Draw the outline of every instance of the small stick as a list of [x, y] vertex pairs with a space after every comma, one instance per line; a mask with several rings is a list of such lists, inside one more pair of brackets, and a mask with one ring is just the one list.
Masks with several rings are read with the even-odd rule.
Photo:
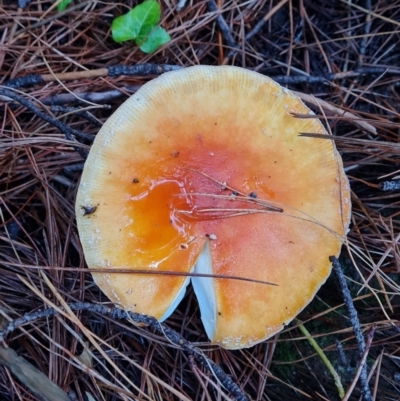
[[[32, 30], [47, 24], [68, 14], [81, 8], [90, 3], [93, 0], [87, 0], [69, 7], [63, 11], [59, 13], [55, 13], [47, 18], [41, 19], [37, 22], [14, 33], [13, 37], [16, 37], [28, 31], [32, 32]], [[33, 0], [18, 0], [18, 8], [23, 9], [28, 6], [28, 4]], [[55, 5], [53, 4], [45, 13], [44, 11], [43, 17], [47, 15], [50, 10], [54, 9]]]
[[[148, 326], [163, 335], [173, 344], [195, 358], [200, 364], [210, 370], [236, 401], [248, 401], [248, 398], [235, 382], [223, 371], [221, 367], [204, 355], [202, 351], [194, 346], [175, 331], [164, 324], [159, 322], [155, 318], [144, 315], [123, 310], [119, 308], [112, 308], [96, 304], [78, 302], [67, 305], [71, 310], [78, 311], [88, 311], [108, 316], [112, 319], [125, 320]], [[20, 318], [10, 321], [5, 329], [0, 332], [0, 341], [4, 341], [5, 337], [22, 325], [40, 319], [58, 315], [59, 311], [49, 308], [44, 310], [26, 314]], [[59, 310], [65, 310], [61, 306]]]
[[58, 106], [55, 105], [50, 107], [51, 112], [56, 113], [60, 113], [58, 112], [77, 115], [81, 117], [91, 123], [95, 126], [97, 127], [101, 127], [102, 125], [101, 121], [95, 118], [92, 114], [85, 110], [80, 110], [74, 107], [70, 107]]
[[[367, 335], [367, 338], [366, 347], [363, 354], [361, 359], [355, 376], [346, 394], [342, 400], [343, 401], [347, 401], [350, 397], [353, 391], [359, 377], [361, 378], [362, 371], [363, 371], [366, 366], [366, 361], [372, 342], [374, 335], [375, 330], [375, 326], [372, 326]], [[372, 401], [372, 395], [371, 397], [371, 401]], [[365, 394], [362, 395], [365, 397]]]
[[[226, 182], [222, 182], [199, 170], [194, 169], [188, 167], [187, 170], [192, 171], [201, 175], [207, 178], [216, 183], [220, 186], [230, 190], [237, 195], [237, 200], [246, 200], [258, 205], [268, 208], [272, 211], [283, 212], [284, 210], [269, 204], [268, 202], [258, 199], [244, 193], [239, 190], [235, 189], [227, 184]], [[209, 196], [206, 193], [205, 196]]]
[[342, 343], [338, 340], [336, 338], [336, 347], [339, 354], [339, 359], [340, 357], [341, 364], [347, 372], [351, 372], [352, 370], [352, 369], [349, 364], [347, 358], [343, 349]]
[[245, 36], [245, 40], [247, 41], [257, 34], [268, 20], [286, 3], [289, 1], [287, 0], [282, 0], [272, 8], [263, 18], [263, 19], [258, 22], [249, 33]]
[[63, 168], [64, 171], [67, 172], [72, 173], [78, 171], [82, 171], [84, 167], [84, 163], [77, 163], [69, 165], [68, 165]]
[[[40, 83], [55, 81], [55, 77], [60, 80], [65, 81], [101, 77], [115, 77], [123, 75], [132, 76], [136, 76], [159, 75], [166, 72], [180, 69], [185, 67], [175, 65], [161, 64], [147, 64], [139, 64], [131, 66], [123, 65], [117, 65], [93, 70], [89, 70], [54, 74], [32, 74], [14, 78], [7, 81], [2, 85], [13, 88], [33, 86]], [[270, 78], [283, 85], [291, 84], [310, 83], [319, 83], [367, 75], [372, 75], [385, 73], [396, 75], [400, 75], [400, 68], [390, 67], [392, 68], [376, 67], [366, 67], [348, 71], [328, 74], [321, 76], [300, 75], [290, 76], [271, 76]], [[224, 38], [228, 45], [232, 47], [237, 47], [236, 43], [231, 44]]]
[[73, 136], [82, 140], [86, 142], [93, 142], [93, 136], [84, 133], [71, 128], [64, 124], [60, 121], [39, 110], [33, 103], [9, 89], [5, 88], [0, 88], [0, 95], [8, 97], [16, 101], [25, 107], [37, 116], [48, 123], [56, 127], [60, 132], [64, 134], [67, 140], [71, 141], [71, 146], [84, 158], [88, 157], [86, 151], [75, 145], [78, 142], [75, 142]]
[[[336, 257], [330, 255], [329, 259], [332, 263], [334, 271], [335, 271], [346, 307], [353, 327], [360, 357], [361, 359], [366, 351], [366, 346], [358, 317], [357, 309], [356, 310], [344, 275], [339, 262]], [[359, 374], [361, 383], [361, 388], [362, 396], [364, 401], [372, 401], [372, 395], [368, 383], [367, 364], [360, 364], [360, 368], [361, 370]]]
[[[178, 210], [176, 211], [180, 213], [190, 217], [202, 219], [210, 219], [208, 220], [216, 219], [214, 220], [235, 217], [252, 214], [261, 213], [271, 213], [277, 211], [258, 209], [243, 209], [235, 208], [237, 209], [217, 208], [205, 208], [203, 209], [197, 209], [193, 211]], [[200, 216], [195, 216], [197, 212]]]
[[[178, 194], [175, 196], [195, 196], [210, 197], [216, 199], [235, 201], [254, 204], [263, 208], [268, 210], [282, 213], [283, 209], [271, 205], [267, 202], [248, 195], [242, 194], [238, 191], [234, 189], [234, 193], [236, 193], [239, 195], [221, 195], [210, 193], [198, 193], [190, 192], [183, 194]], [[225, 183], [226, 188], [231, 188], [226, 185]]]
[[378, 188], [383, 191], [400, 190], [400, 180], [393, 180], [391, 181], [385, 181], [378, 184]]
[[132, 66], [122, 65], [117, 65], [108, 67], [108, 77], [114, 77], [122, 75], [133, 76], [138, 76], [159, 75], [168, 72], [178, 70], [183, 68], [182, 66], [165, 64], [155, 64], [146, 63], [142, 64], [137, 64]]
[[307, 75], [300, 75], [288, 76], [282, 75], [270, 76], [270, 78], [282, 85], [294, 84], [307, 83], [311, 84], [316, 83], [326, 83], [331, 81], [357, 77], [367, 75], [371, 75], [387, 73], [389, 74], [398, 75], [400, 74], [400, 69], [398, 68], [371, 67], [366, 67], [364, 68], [360, 68], [350, 71], [341, 72], [337, 73], [332, 73], [324, 75], [315, 76]]
[[199, 371], [195, 360], [193, 356], [194, 355], [189, 355], [188, 358], [189, 365], [193, 373], [197, 379], [203, 389], [205, 396], [207, 399], [207, 401], [211, 401], [211, 399], [206, 386], [199, 373]]
[[32, 1], [30, 0], [18, 0], [17, 2], [18, 8], [23, 9]]
[[345, 395], [345, 393], [340, 377], [333, 366], [330, 361], [325, 354], [318, 344], [308, 331], [300, 320], [295, 319], [295, 323], [297, 324], [300, 331], [305, 336], [320, 358], [325, 365], [332, 376], [340, 398], [342, 399]]
[[[288, 0], [281, 0], [278, 4], [273, 7], [252, 29], [251, 31], [247, 33], [245, 37], [244, 42], [247, 42], [261, 30], [264, 25], [284, 4], [288, 2]], [[239, 46], [237, 46], [237, 47], [231, 50], [228, 54], [226, 59], [228, 60], [239, 50]]]
[[[101, 92], [81, 92], [63, 93], [47, 96], [41, 99], [41, 103], [45, 105], [64, 105], [67, 103], [76, 103], [81, 104], [83, 99], [83, 101], [88, 101], [94, 103], [108, 103], [113, 101], [121, 97], [125, 96], [129, 96], [137, 91], [142, 85], [132, 85], [127, 86], [122, 86], [117, 89], [109, 90]], [[110, 106], [103, 104], [103, 108], [110, 108]]]
[[312, 105], [320, 109], [321, 107], [334, 115], [347, 118], [355, 125], [357, 125], [361, 128], [375, 135], [378, 133], [375, 127], [365, 121], [362, 120], [357, 116], [347, 111], [343, 110], [336, 106], [328, 102], [321, 99], [315, 97], [309, 94], [301, 93], [303, 92], [292, 91], [293, 94], [297, 96], [302, 100], [307, 103]]
[[207, 10], [211, 13], [215, 13], [217, 14], [216, 21], [218, 27], [221, 33], [224, 40], [228, 46], [232, 48], [236, 48], [238, 46], [237, 45], [231, 33], [228, 25], [225, 20], [220, 13], [220, 9], [217, 6], [214, 0], [210, 0], [206, 2]]
[[35, 74], [27, 75], [8, 80], [3, 85], [11, 88], [26, 87], [32, 86], [39, 83], [50, 82], [57, 80], [66, 81], [91, 78], [104, 77], [117, 77], [122, 75], [131, 76], [139, 76], [158, 75], [183, 68], [183, 67], [175, 65], [145, 63], [130, 66], [126, 65], [117, 65], [98, 69], [81, 71], [77, 71], [55, 74], [42, 74], [44, 75]]
[[92, 268], [89, 270], [86, 268], [64, 267], [58, 266], [43, 266], [37, 265], [19, 264], [7, 262], [1, 262], [6, 265], [14, 267], [22, 267], [26, 269], [40, 270], [65, 271], [92, 273], [99, 273], [103, 274], [108, 273], [132, 274], [155, 275], [187, 277], [199, 277], [230, 280], [235, 280], [265, 285], [278, 286], [278, 284], [261, 280], [237, 276], [217, 274], [196, 273], [186, 272], [166, 271], [168, 270], [161, 271], [157, 271], [142, 269], [130, 269], [108, 268]]

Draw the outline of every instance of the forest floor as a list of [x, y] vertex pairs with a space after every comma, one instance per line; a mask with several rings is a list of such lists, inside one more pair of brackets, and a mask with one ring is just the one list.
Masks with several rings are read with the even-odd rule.
[[[59, 13], [53, 2], [44, 0], [0, 0], [0, 328], [4, 331], [12, 320], [32, 314], [4, 337], [0, 352], [0, 398], [6, 400], [62, 399], [46, 394], [51, 387], [39, 373], [44, 373], [56, 387], [52, 391], [64, 390], [71, 400], [279, 400], [339, 400], [337, 385], [316, 351], [300, 329], [302, 321], [340, 377], [348, 400], [400, 400], [400, 267], [399, 237], [400, 190], [384, 190], [400, 178], [400, 44], [400, 0], [215, 0], [161, 0], [161, 25], [172, 39], [150, 54], [145, 54], [133, 42], [115, 43], [111, 37], [111, 21], [138, 3], [134, 1], [75, 0]], [[350, 316], [340, 287], [333, 273], [312, 302], [281, 333], [251, 348], [233, 351], [210, 345], [202, 327], [198, 306], [191, 287], [177, 310], [165, 323], [165, 332], [154, 324], [137, 326], [103, 310], [69, 310], [67, 304], [107, 302], [88, 272], [78, 235], [74, 208], [77, 186], [92, 138], [115, 109], [136, 90], [172, 66], [185, 67], [197, 65], [235, 65], [266, 75], [299, 95], [331, 131], [351, 184], [352, 208], [351, 227], [339, 258], [358, 316]], [[367, 346], [362, 345], [353, 328], [358, 322]], [[17, 369], [31, 369], [31, 382]], [[167, 333], [169, 327], [189, 343]], [[49, 310], [59, 312], [52, 316], [40, 313]], [[358, 380], [361, 369], [369, 376]], [[122, 64], [129, 69], [114, 68]]]

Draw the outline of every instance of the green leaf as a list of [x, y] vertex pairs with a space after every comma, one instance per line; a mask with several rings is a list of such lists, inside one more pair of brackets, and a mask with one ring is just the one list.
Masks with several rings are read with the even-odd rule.
[[161, 12], [159, 4], [153, 0], [147, 0], [132, 9], [128, 13], [118, 17], [113, 20], [111, 28], [112, 28], [112, 38], [118, 43], [129, 40], [135, 40], [140, 43], [145, 41], [159, 21]]
[[58, 2], [57, 8], [58, 12], [60, 12], [64, 11], [67, 7], [72, 1], [73, 0], [62, 0], [59, 4]]
[[140, 46], [140, 48], [143, 52], [147, 53], [151, 53], [155, 51], [159, 47], [164, 44], [170, 41], [170, 37], [168, 33], [162, 28], [158, 26], [152, 30], [150, 34], [145, 41], [141, 44], [136, 41]]

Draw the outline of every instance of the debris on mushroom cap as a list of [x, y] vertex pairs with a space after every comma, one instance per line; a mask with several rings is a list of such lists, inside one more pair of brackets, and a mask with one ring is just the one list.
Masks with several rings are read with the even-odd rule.
[[[298, 136], [301, 132], [327, 133], [316, 118], [302, 119], [294, 117], [294, 113], [305, 114], [311, 112], [298, 98], [265, 76], [239, 68], [198, 66], [167, 73], [143, 86], [112, 115], [99, 132], [86, 162], [76, 201], [78, 227], [88, 267], [141, 270], [139, 274], [93, 273], [95, 281], [111, 300], [126, 309], [150, 315], [162, 320], [168, 317], [181, 300], [190, 278], [199, 301], [202, 318], [207, 334], [213, 342], [227, 348], [249, 347], [277, 333], [308, 304], [330, 273], [329, 255], [338, 255], [350, 220], [350, 198], [348, 181], [343, 171], [342, 161], [332, 141]], [[231, 276], [273, 283], [277, 286], [226, 278], [204, 277], [204, 274]], [[96, 204], [95, 213], [82, 215], [81, 209]], [[142, 270], [154, 273], [175, 271], [184, 275], [146, 274]], [[202, 273], [195, 277], [184, 276], [190, 273]]]

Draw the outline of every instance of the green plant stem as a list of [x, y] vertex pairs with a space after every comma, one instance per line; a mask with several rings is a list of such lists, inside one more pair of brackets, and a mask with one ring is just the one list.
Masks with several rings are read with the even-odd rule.
[[295, 323], [297, 324], [300, 331], [307, 339], [329, 371], [333, 378], [340, 398], [342, 399], [345, 395], [345, 393], [340, 377], [333, 366], [330, 361], [325, 354], [318, 344], [311, 335], [300, 320], [295, 319]]

